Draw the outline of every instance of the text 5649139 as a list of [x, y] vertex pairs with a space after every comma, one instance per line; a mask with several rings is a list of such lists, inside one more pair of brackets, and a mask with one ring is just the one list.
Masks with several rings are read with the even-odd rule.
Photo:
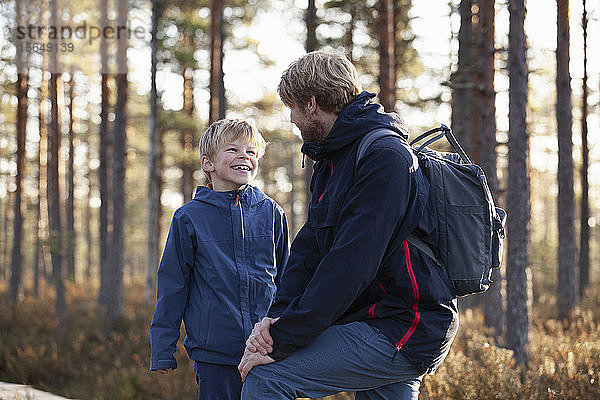
[[54, 43], [50, 42], [25, 42], [25, 51], [31, 53], [31, 52], [40, 53], [49, 52], [47, 53], [58, 52], [63, 52], [61, 53], [69, 52], [73, 52], [75, 49], [73, 43], [69, 42]]

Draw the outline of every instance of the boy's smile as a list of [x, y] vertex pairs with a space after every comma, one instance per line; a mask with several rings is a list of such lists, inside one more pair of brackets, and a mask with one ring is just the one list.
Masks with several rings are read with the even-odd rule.
[[257, 149], [246, 141], [242, 136], [237, 139], [226, 143], [219, 147], [213, 161], [205, 159], [202, 164], [204, 170], [210, 174], [213, 188], [216, 191], [226, 191], [237, 190], [248, 183], [256, 177], [258, 165]]

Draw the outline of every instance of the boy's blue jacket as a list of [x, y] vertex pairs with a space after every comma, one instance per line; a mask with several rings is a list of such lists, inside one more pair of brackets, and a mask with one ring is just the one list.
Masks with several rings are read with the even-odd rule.
[[370, 101], [375, 95], [364, 91], [340, 113], [327, 137], [320, 142], [303, 144], [302, 151], [316, 162], [311, 183], [312, 196], [308, 219], [292, 243], [290, 258], [269, 316], [281, 318], [271, 326], [270, 332], [274, 342], [271, 358], [278, 360], [307, 345], [331, 325], [362, 320], [377, 328], [414, 364], [424, 372], [433, 372], [447, 355], [458, 326], [457, 304], [453, 289], [446, 272], [405, 239], [412, 232], [430, 244], [437, 231], [434, 203], [430, 200], [429, 184], [419, 167], [415, 157], [402, 141], [392, 137], [382, 138], [370, 145], [355, 171], [356, 152], [361, 138], [372, 129], [386, 127], [407, 138], [405, 125], [397, 114], [384, 112], [380, 105]]
[[183, 319], [187, 335], [184, 344], [190, 358], [196, 361], [237, 366], [243, 353], [245, 342], [255, 323], [265, 316], [277, 289], [279, 278], [289, 255], [287, 222], [283, 210], [272, 200], [255, 187], [248, 185], [244, 190], [226, 192], [217, 192], [205, 187], [198, 187], [194, 199], [178, 209], [174, 214], [158, 272], [157, 301], [150, 329], [151, 353], [150, 369], [175, 369], [177, 365], [174, 355]]

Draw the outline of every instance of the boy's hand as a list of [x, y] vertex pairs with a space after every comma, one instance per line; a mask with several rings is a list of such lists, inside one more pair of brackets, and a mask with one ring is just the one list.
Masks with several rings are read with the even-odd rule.
[[256, 323], [251, 333], [246, 342], [246, 348], [249, 352], [254, 353], [258, 352], [262, 355], [265, 356], [273, 351], [272, 344], [273, 346], [273, 340], [270, 334], [270, 326], [280, 318], [274, 318], [264, 317], [261, 321]]
[[250, 352], [247, 347], [243, 356], [238, 366], [238, 370], [240, 374], [242, 382], [244, 382], [247, 376], [250, 371], [254, 366], [272, 363], [275, 361], [268, 356], [262, 355], [257, 352]]

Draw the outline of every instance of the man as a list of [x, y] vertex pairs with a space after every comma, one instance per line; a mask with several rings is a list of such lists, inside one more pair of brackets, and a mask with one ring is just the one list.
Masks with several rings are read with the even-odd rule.
[[373, 93], [362, 92], [356, 69], [343, 55], [318, 51], [307, 54], [290, 65], [283, 74], [278, 89], [282, 102], [291, 109], [290, 120], [300, 129], [303, 140], [302, 152], [316, 162], [311, 183], [312, 197], [307, 221], [292, 244], [290, 257], [268, 317], [255, 325], [238, 368], [244, 381], [241, 399], [293, 399], [297, 397], [324, 397], [340, 391], [355, 391], [357, 399], [417, 399], [423, 374], [433, 373], [447, 355], [458, 326], [456, 298], [446, 272], [405, 239], [412, 232], [426, 242], [433, 243], [437, 230], [434, 206], [429, 194], [429, 185], [410, 149], [397, 137], [383, 137], [371, 144], [356, 168], [356, 152], [361, 139], [367, 132], [377, 128], [387, 128], [407, 139], [406, 125], [397, 114], [384, 112], [380, 104], [372, 103]]

